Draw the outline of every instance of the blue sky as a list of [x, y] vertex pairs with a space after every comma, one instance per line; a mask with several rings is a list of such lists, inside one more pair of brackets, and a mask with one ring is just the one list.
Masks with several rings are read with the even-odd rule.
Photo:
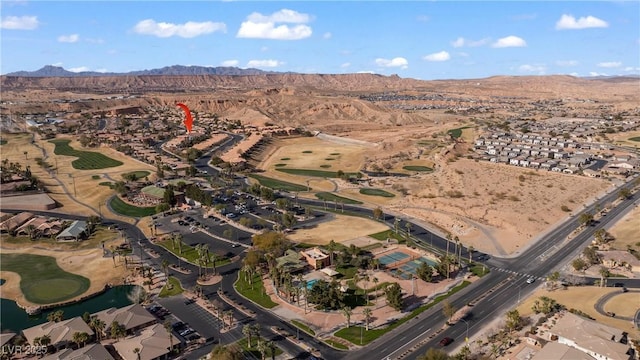
[[3, 0], [0, 5], [1, 23], [1, 74], [21, 70], [36, 70], [45, 65], [56, 65], [72, 71], [126, 72], [175, 65], [230, 66], [267, 70], [333, 74], [367, 72], [427, 80], [481, 78], [497, 75], [541, 75], [564, 74], [580, 76], [640, 74], [640, 1], [495, 1], [356, 1], [348, 2], [314, 1], [46, 1]]

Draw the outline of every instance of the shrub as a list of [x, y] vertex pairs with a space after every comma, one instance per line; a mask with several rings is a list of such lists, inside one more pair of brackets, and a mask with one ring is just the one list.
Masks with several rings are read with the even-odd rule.
[[571, 210], [568, 206], [564, 205], [562, 205], [561, 208], [562, 211], [566, 212], [570, 212]]

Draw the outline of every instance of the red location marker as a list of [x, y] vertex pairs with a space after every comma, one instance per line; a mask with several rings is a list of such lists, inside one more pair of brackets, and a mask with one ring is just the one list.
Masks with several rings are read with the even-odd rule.
[[193, 121], [190, 110], [189, 109], [185, 104], [181, 103], [176, 103], [176, 106], [178, 106], [184, 110], [186, 116], [184, 122], [185, 125], [188, 132], [190, 133], [192, 129]]

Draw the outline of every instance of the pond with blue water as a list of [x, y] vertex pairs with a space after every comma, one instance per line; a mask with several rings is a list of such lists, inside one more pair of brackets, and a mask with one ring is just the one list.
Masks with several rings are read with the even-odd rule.
[[8, 331], [15, 332], [19, 332], [24, 329], [46, 322], [48, 314], [61, 309], [64, 313], [63, 318], [67, 319], [78, 316], [82, 316], [86, 312], [93, 313], [113, 307], [117, 308], [129, 305], [133, 302], [127, 297], [137, 285], [123, 285], [111, 288], [101, 294], [86, 300], [69, 305], [43, 310], [40, 314], [31, 316], [29, 315], [13, 301], [4, 298], [0, 299], [0, 331], [4, 332]]

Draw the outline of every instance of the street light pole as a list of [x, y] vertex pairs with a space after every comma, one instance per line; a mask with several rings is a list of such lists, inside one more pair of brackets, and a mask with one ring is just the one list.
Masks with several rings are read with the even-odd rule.
[[463, 319], [459, 319], [465, 323], [467, 328], [466, 327], [466, 331], [465, 342], [467, 343], [469, 342], [468, 333], [469, 329], [469, 325], [468, 322]]

